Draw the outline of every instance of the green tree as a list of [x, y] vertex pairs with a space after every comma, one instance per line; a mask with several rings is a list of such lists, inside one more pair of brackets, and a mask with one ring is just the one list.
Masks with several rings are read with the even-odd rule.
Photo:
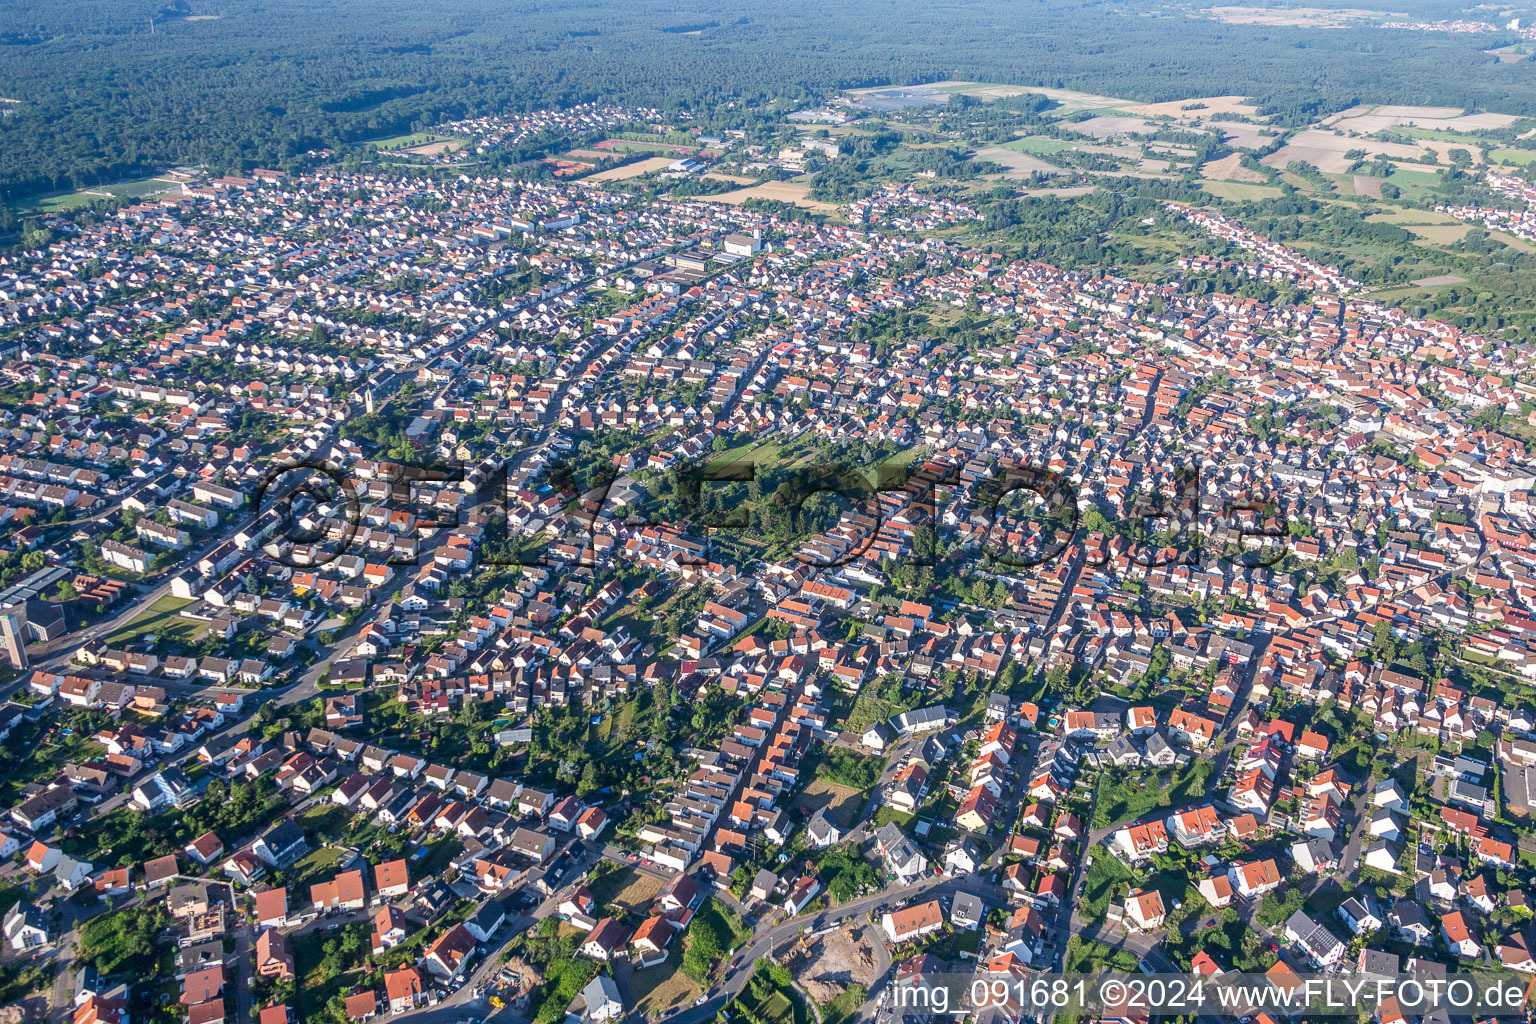
[[686, 934], [684, 952], [680, 968], [685, 975], [699, 984], [706, 984], [722, 953], [722, 945], [719, 934], [711, 921], [703, 917], [695, 917]]
[[600, 789], [600, 782], [596, 762], [589, 760], [583, 769], [576, 790], [576, 795], [583, 798]]

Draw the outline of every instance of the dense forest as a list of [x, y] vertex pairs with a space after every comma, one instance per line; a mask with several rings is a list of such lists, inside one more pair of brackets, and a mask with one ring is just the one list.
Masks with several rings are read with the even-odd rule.
[[[1483, 51], [1513, 38], [1394, 32], [1367, 27], [1327, 30], [1222, 24], [1150, 0], [1112, 5], [1098, 0], [982, 0], [918, 5], [882, 0], [675, 3], [668, 0], [325, 0], [13, 0], [0, 6], [0, 97], [17, 100], [0, 119], [0, 195], [10, 198], [52, 189], [92, 185], [186, 161], [222, 168], [283, 163], [310, 149], [409, 130], [459, 116], [602, 100], [692, 109], [718, 126], [746, 120], [767, 101], [796, 102], [848, 87], [959, 78], [1074, 88], [1144, 100], [1236, 93], [1253, 96], [1291, 122], [1358, 101], [1452, 104], [1536, 115], [1536, 85], [1525, 63], [1500, 64]], [[1412, 0], [1389, 8], [1429, 18], [1459, 15], [1443, 0]]]

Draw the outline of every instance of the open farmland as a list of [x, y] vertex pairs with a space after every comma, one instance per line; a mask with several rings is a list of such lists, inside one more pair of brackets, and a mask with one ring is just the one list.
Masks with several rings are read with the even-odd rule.
[[696, 197], [700, 200], [738, 205], [752, 199], [763, 199], [788, 203], [808, 209], [829, 212], [837, 209], [836, 205], [808, 199], [811, 186], [792, 182], [765, 182], [758, 185], [727, 193]]
[[1240, 95], [1204, 97], [1154, 103], [1128, 105], [1122, 108], [1128, 113], [1143, 117], [1170, 117], [1178, 119], [1201, 118], [1219, 113], [1232, 114], [1248, 117], [1258, 115], [1259, 109]]
[[1138, 117], [1104, 115], [1073, 123], [1065, 127], [1074, 132], [1086, 135], [1099, 140], [1122, 134], [1149, 134], [1154, 130], [1146, 119]]
[[1008, 168], [1001, 176], [1008, 178], [1026, 178], [1034, 173], [1055, 174], [1064, 173], [1062, 168], [1036, 156], [1016, 150], [1008, 146], [991, 146], [977, 151], [974, 155], [976, 159], [993, 162]]
[[1283, 147], [1262, 160], [1265, 165], [1282, 169], [1295, 160], [1310, 164], [1325, 174], [1345, 174], [1355, 161], [1346, 154], [1357, 150], [1391, 159], [1413, 161], [1422, 156], [1423, 150], [1419, 147], [1370, 139], [1347, 137], [1328, 131], [1310, 129], [1298, 133]]
[[1252, 183], [1261, 183], [1265, 180], [1264, 175], [1247, 167], [1242, 166], [1240, 154], [1230, 154], [1225, 157], [1207, 162], [1201, 169], [1204, 175], [1208, 178], [1226, 181]]
[[1234, 6], [1219, 6], [1206, 9], [1205, 14], [1214, 20], [1232, 24], [1300, 28], [1338, 29], [1365, 22], [1379, 20], [1384, 17], [1383, 12], [1350, 8], [1330, 9], [1305, 7], [1285, 8]]
[[587, 181], [618, 181], [631, 179], [650, 173], [665, 170], [677, 161], [672, 157], [652, 157], [607, 170], [601, 171], [586, 178]]

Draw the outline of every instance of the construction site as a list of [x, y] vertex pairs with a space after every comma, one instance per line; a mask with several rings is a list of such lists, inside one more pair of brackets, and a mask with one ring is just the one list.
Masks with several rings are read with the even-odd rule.
[[871, 988], [880, 973], [878, 959], [882, 954], [864, 937], [865, 928], [840, 925], [816, 933], [804, 934], [778, 952], [773, 959], [790, 970], [799, 986], [818, 1004], [825, 1006], [853, 984]]

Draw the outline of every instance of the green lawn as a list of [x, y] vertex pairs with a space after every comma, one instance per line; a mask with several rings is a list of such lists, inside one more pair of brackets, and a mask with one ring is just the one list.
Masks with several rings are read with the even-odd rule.
[[128, 199], [140, 198], [164, 192], [179, 187], [179, 183], [167, 179], [157, 178], [148, 178], [140, 180], [124, 182], [111, 185], [92, 187], [91, 192], [103, 192], [115, 198]]
[[310, 883], [328, 880], [338, 869], [340, 862], [345, 855], [345, 851], [339, 848], [326, 846], [311, 851], [294, 864], [290, 871], [293, 881], [289, 884], [292, 890], [307, 897], [307, 888]]
[[[31, 783], [42, 783], [56, 775], [66, 764], [88, 761], [105, 755], [105, 749], [93, 740], [89, 732], [80, 728], [79, 714], [66, 714], [57, 719], [46, 718], [38, 722], [23, 721], [8, 739], [5, 749], [13, 753], [0, 768], [0, 805], [10, 806], [21, 800], [24, 787]], [[71, 729], [70, 735], [64, 735], [64, 729]]]
[[1499, 148], [1491, 151], [1489, 156], [1492, 161], [1502, 163], [1528, 164], [1536, 162], [1536, 150]]
[[323, 1019], [327, 1002], [362, 980], [365, 962], [369, 952], [369, 925], [365, 922], [353, 922], [335, 930], [317, 930], [298, 936], [292, 943], [298, 981], [295, 990], [296, 1019], [304, 1021]]
[[354, 812], [346, 807], [328, 802], [318, 803], [308, 808], [297, 818], [297, 822], [306, 833], [318, 839], [339, 839]]
[[1104, 828], [1134, 820], [1158, 808], [1179, 807], [1207, 796], [1206, 783], [1212, 768], [1212, 761], [1198, 757], [1186, 768], [1174, 768], [1157, 772], [1123, 773], [1108, 768], [1101, 773], [1098, 783], [1098, 795], [1093, 824], [1094, 828]]
[[[1434, 187], [1440, 183], [1440, 174], [1423, 171], [1416, 171], [1397, 169], [1385, 180], [1395, 185], [1404, 186]], [[1532, 154], [1535, 158], [1536, 154]]]
[[62, 212], [88, 205], [101, 197], [93, 196], [80, 192], [71, 191], [37, 198], [30, 201], [29, 208], [48, 213], [55, 213]]
[[1057, 153], [1071, 148], [1072, 144], [1064, 140], [1053, 138], [1033, 136], [1023, 137], [1003, 144], [1003, 148], [1036, 155], [1047, 155]]
[[1094, 860], [1086, 872], [1081, 908], [1084, 916], [1088, 921], [1096, 923], [1106, 919], [1108, 906], [1119, 883], [1130, 881], [1134, 876], [1127, 866], [1101, 846], [1096, 845], [1089, 851]]
[[375, 149], [387, 151], [410, 148], [440, 142], [449, 142], [459, 146], [472, 141], [466, 137], [443, 135], [430, 132], [417, 132], [368, 142], [367, 145]]
[[724, 945], [729, 950], [733, 950], [745, 943], [751, 938], [752, 932], [737, 913], [716, 897], [711, 897], [703, 904], [698, 913], [699, 919], [706, 921], [712, 926]]
[[166, 638], [189, 643], [206, 627], [205, 623], [179, 617], [178, 611], [194, 601], [166, 596], [154, 602], [147, 611], [134, 618], [124, 627], [106, 639], [107, 646], [117, 646], [128, 643], [144, 635], [152, 634]]

